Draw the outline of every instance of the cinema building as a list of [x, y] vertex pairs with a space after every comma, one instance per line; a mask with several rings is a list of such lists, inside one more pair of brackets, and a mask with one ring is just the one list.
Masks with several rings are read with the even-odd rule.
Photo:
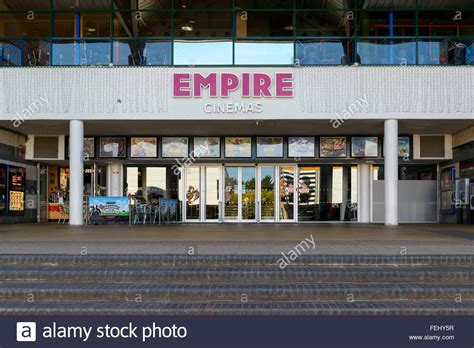
[[91, 221], [86, 217], [91, 201], [102, 197], [106, 205], [120, 197], [130, 202], [131, 223], [154, 223], [153, 206], [169, 202], [177, 222], [239, 223], [377, 222], [392, 225], [411, 222], [474, 223], [474, 3], [470, 0], [355, 0], [194, 0], [0, 0], [0, 223], [66, 221], [77, 226]]

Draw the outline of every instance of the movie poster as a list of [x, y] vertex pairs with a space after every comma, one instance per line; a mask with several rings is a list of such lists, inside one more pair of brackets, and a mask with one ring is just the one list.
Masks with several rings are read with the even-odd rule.
[[168, 157], [183, 158], [188, 157], [189, 153], [188, 148], [188, 137], [162, 137], [162, 157]]
[[283, 137], [257, 137], [257, 157], [283, 157]]
[[398, 140], [398, 156], [401, 157], [405, 157], [409, 156], [410, 152], [410, 138], [408, 137], [399, 137]]
[[325, 158], [343, 158], [347, 157], [347, 144], [346, 137], [320, 137], [320, 157]]
[[315, 137], [288, 137], [288, 156], [296, 158], [301, 157], [315, 157]]
[[252, 157], [251, 148], [251, 137], [226, 137], [225, 140], [225, 156], [230, 158], [235, 157], [244, 157], [248, 158]]
[[100, 157], [107, 158], [122, 158], [126, 157], [126, 137], [100, 137]]
[[220, 137], [194, 137], [194, 148], [193, 152], [196, 157], [207, 158], [220, 158]]
[[153, 158], [157, 157], [157, 137], [132, 137], [130, 140], [131, 148], [130, 152], [130, 156], [134, 158]]
[[351, 157], [378, 157], [378, 137], [352, 137], [352, 150]]

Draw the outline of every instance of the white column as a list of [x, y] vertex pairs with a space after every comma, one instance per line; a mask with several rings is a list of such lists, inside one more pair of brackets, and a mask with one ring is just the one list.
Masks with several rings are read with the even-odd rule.
[[384, 194], [385, 200], [384, 204], [385, 212], [385, 226], [398, 226], [398, 121], [393, 119], [389, 120], [386, 120], [384, 124], [384, 153], [385, 157], [384, 162]]
[[358, 200], [358, 221], [364, 223], [369, 223], [371, 218], [370, 210], [371, 208], [371, 177], [372, 179], [371, 171], [372, 169], [370, 164], [363, 163], [358, 165], [358, 193], [359, 191]]
[[69, 204], [70, 208], [69, 221], [70, 225], [83, 225], [83, 148], [84, 128], [83, 121], [75, 120], [70, 120], [69, 139], [69, 147], [70, 157], [69, 161], [70, 172], [69, 183], [70, 187], [69, 192]]
[[124, 196], [123, 189], [123, 165], [119, 163], [113, 163], [108, 165], [107, 170], [107, 196]]

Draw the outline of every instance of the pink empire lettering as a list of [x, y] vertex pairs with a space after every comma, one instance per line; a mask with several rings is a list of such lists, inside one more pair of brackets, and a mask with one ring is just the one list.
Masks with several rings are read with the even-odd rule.
[[220, 97], [224, 98], [229, 97], [233, 94], [237, 94], [241, 97], [246, 98], [256, 98], [293, 97], [293, 73], [276, 73], [272, 74], [264, 73], [246, 73], [238, 74], [229, 72], [223, 73], [217, 73], [213, 72], [208, 74], [196, 73], [175, 73], [173, 76], [173, 97], [201, 97], [205, 94], [213, 98]]

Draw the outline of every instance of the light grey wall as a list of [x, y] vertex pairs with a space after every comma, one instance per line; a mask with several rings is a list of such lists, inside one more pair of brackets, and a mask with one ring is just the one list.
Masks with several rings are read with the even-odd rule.
[[[398, 185], [399, 192], [398, 195], [399, 199], [398, 204], [400, 222], [437, 222], [437, 193], [435, 180], [399, 180]], [[372, 209], [373, 213], [373, 222], [384, 222], [384, 180], [374, 180], [373, 183]]]

